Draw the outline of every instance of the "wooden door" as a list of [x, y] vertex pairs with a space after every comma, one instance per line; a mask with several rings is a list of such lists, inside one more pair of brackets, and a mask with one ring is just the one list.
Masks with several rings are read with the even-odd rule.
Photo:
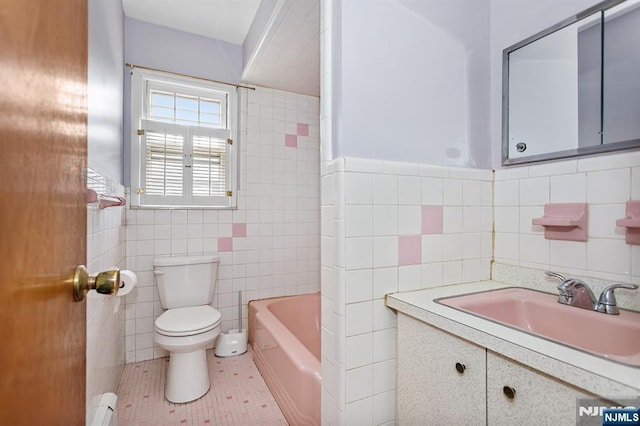
[[86, 207], [83, 172], [86, 165], [87, 121], [87, 0], [1, 0], [0, 5], [0, 327], [0, 425], [80, 425], [85, 423], [85, 359], [86, 336], [85, 302], [75, 303], [70, 280], [76, 265], [84, 263], [86, 258]]

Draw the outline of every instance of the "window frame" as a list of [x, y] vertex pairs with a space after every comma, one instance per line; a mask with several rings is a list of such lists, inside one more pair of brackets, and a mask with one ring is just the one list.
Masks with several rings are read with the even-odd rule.
[[[238, 154], [237, 141], [239, 117], [238, 104], [239, 91], [236, 86], [222, 84], [159, 71], [135, 68], [131, 73], [131, 125], [130, 140], [131, 208], [163, 208], [186, 209], [190, 208], [207, 209], [237, 209], [237, 183]], [[146, 136], [139, 134], [138, 130], [143, 129], [146, 122], [153, 122], [154, 126], [183, 129], [185, 136], [183, 155], [192, 153], [193, 136], [210, 136], [218, 138], [228, 135], [232, 143], [227, 144], [225, 169], [226, 183], [227, 196], [196, 196], [192, 194], [193, 178], [187, 179], [185, 175], [192, 176], [192, 169], [185, 162], [183, 184], [183, 195], [179, 197], [148, 196], [138, 189], [145, 188], [145, 152]], [[216, 99], [226, 94], [226, 108], [222, 117], [226, 116], [227, 128], [179, 124], [174, 122], [149, 119], [147, 113], [149, 105], [148, 96], [151, 89], [156, 90], [166, 87], [180, 94]]]
[[[145, 90], [143, 109], [143, 113], [146, 119], [152, 121], [170, 122], [169, 120], [165, 121], [158, 119], [154, 119], [150, 118], [150, 96], [148, 96], [151, 91], [162, 92], [173, 92], [178, 87], [181, 89], [179, 94], [194, 97], [205, 97], [204, 94], [208, 95], [206, 97], [224, 103], [227, 108], [222, 108], [220, 112], [221, 123], [227, 122], [229, 118], [228, 108], [229, 100], [231, 93], [225, 90], [224, 92], [216, 91], [204, 91], [211, 88], [194, 88], [187, 86], [178, 86], [174, 84], [167, 84], [166, 82], [152, 81], [147, 80]], [[212, 126], [200, 126], [202, 127], [219, 128]], [[183, 125], [177, 123], [172, 124]]]

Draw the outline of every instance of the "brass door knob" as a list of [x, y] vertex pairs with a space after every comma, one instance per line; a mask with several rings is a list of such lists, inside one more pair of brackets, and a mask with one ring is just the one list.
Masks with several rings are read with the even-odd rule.
[[112, 270], [101, 272], [94, 276], [90, 276], [85, 266], [80, 264], [76, 269], [73, 278], [74, 300], [78, 302], [84, 300], [86, 293], [90, 290], [95, 290], [101, 294], [116, 295], [120, 284], [120, 270]]

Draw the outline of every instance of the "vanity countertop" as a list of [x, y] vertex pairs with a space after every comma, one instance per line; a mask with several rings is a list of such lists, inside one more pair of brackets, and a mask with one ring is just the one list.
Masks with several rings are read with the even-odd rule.
[[[637, 397], [640, 393], [640, 367], [632, 367], [603, 358], [488, 320], [436, 303], [434, 299], [515, 286], [495, 281], [482, 281], [386, 295], [386, 305], [391, 308], [512, 359], [568, 383], [603, 397]], [[570, 306], [566, 309], [578, 309]]]

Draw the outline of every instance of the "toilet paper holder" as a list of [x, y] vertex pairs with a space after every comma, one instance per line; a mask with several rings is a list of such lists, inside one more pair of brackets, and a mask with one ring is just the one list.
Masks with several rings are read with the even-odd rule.
[[120, 273], [119, 269], [104, 271], [92, 276], [88, 272], [84, 265], [80, 265], [76, 267], [73, 279], [74, 300], [78, 302], [84, 300], [86, 293], [90, 290], [95, 290], [101, 294], [113, 295], [117, 294], [120, 284]]

